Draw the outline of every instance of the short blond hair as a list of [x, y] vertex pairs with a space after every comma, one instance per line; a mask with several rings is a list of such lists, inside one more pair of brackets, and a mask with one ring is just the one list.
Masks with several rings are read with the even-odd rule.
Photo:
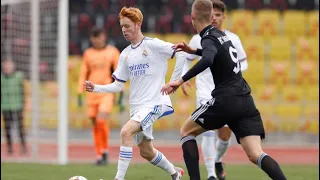
[[212, 0], [195, 0], [193, 3], [192, 7], [192, 11], [195, 15], [195, 17], [199, 22], [210, 23], [211, 21], [211, 17], [212, 13], [213, 5], [211, 1]]
[[138, 8], [132, 7], [123, 7], [120, 12], [118, 18], [119, 22], [122, 18], [126, 17], [129, 18], [132, 22], [137, 23], [142, 23], [143, 19], [143, 17], [142, 13]]

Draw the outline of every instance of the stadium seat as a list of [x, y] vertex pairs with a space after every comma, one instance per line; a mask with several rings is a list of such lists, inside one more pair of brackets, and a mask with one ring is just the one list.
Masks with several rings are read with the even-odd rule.
[[81, 13], [79, 16], [78, 23], [78, 32], [80, 33], [82, 37], [88, 37], [88, 34], [90, 30], [93, 26], [94, 25], [89, 15], [85, 13]]
[[257, 34], [260, 35], [266, 39], [266, 40], [278, 35], [279, 33], [280, 16], [280, 12], [276, 10], [261, 10], [257, 12], [257, 21], [258, 25]]
[[108, 10], [109, 4], [109, 0], [92, 0], [92, 6], [94, 11], [96, 12], [100, 12], [103, 11], [101, 12]]
[[280, 131], [289, 133], [293, 133], [299, 130], [302, 124], [301, 120], [302, 112], [302, 106], [300, 105], [293, 105], [285, 103], [280, 103], [282, 104], [278, 104], [276, 108], [276, 113], [278, 120], [278, 127]]
[[164, 33], [171, 32], [172, 30], [171, 22], [172, 18], [170, 16], [162, 15], [162, 17], [161, 15], [157, 21], [156, 32], [159, 33]]
[[319, 39], [318, 39], [314, 37], [306, 38], [308, 37], [300, 37], [299, 39], [298, 37], [295, 44], [296, 48], [296, 60], [312, 60], [319, 61]]
[[318, 61], [306, 60], [297, 60], [295, 63], [295, 82], [300, 85], [306, 87], [317, 84], [319, 81], [319, 75], [318, 77], [319, 69], [319, 63]]
[[231, 31], [235, 33], [242, 39], [246, 38], [248, 35], [252, 35], [253, 33], [253, 26], [254, 16], [252, 11], [244, 10], [235, 10], [230, 13], [231, 23]]
[[247, 81], [248, 81], [251, 86], [254, 86], [254, 84], [264, 82], [265, 78], [265, 66], [266, 68], [265, 61], [265, 43], [264, 39], [259, 36], [249, 36], [245, 38], [244, 38], [242, 42], [247, 55], [247, 58], [249, 66], [247, 70], [243, 73], [243, 75]]
[[305, 25], [304, 25], [306, 21], [305, 14], [303, 11], [299, 11], [289, 10], [288, 11], [284, 11], [283, 18], [283, 34], [290, 37], [293, 41], [296, 37], [303, 36], [304, 36], [305, 30]]
[[273, 105], [271, 104], [261, 104], [257, 103], [257, 108], [259, 109], [263, 123], [265, 130], [267, 133], [277, 131], [277, 127], [276, 122], [274, 116], [275, 109]]
[[272, 0], [270, 3], [269, 8], [277, 10], [286, 10], [288, 8], [287, 1], [285, 0]]
[[116, 15], [112, 14], [107, 17], [107, 20], [104, 25], [104, 28], [108, 30], [107, 32], [110, 37], [117, 37], [121, 35], [121, 26], [120, 28], [119, 23]]
[[309, 105], [305, 107], [304, 114], [304, 118], [305, 120], [301, 127], [301, 129], [304, 133], [305, 132], [317, 135], [319, 134], [319, 105]]
[[290, 84], [283, 87], [280, 94], [281, 94], [281, 100], [282, 102], [293, 103], [301, 103], [304, 98], [304, 96], [306, 92], [306, 90], [301, 86], [293, 84]]
[[292, 41], [286, 36], [278, 36], [276, 37], [272, 37], [270, 40], [270, 48], [269, 59], [271, 60], [288, 61], [291, 59], [291, 43]]
[[306, 98], [309, 103], [313, 102], [318, 103], [319, 99], [319, 87], [317, 83], [316, 85], [310, 86], [307, 88]]
[[183, 19], [183, 23], [181, 25], [181, 32], [188, 34], [196, 34], [196, 32], [192, 25], [191, 19], [191, 15], [184, 15]]
[[278, 96], [277, 91], [275, 86], [271, 84], [265, 84], [267, 83], [258, 85], [256, 89], [251, 91], [253, 92], [253, 93], [259, 102], [264, 103], [266, 103], [271, 104], [276, 102]]
[[78, 43], [75, 41], [70, 41], [69, 46], [69, 54], [72, 54], [81, 55], [81, 53]]
[[310, 37], [319, 37], [319, 11], [312, 11], [308, 13], [307, 14], [307, 22], [308, 26], [306, 35], [307, 34]]
[[163, 40], [163, 35], [162, 35], [158, 33], [153, 33], [143, 32], [143, 35], [146, 37], [153, 38], [157, 38]]
[[263, 1], [261, 0], [246, 0], [245, 3], [245, 8], [247, 9], [258, 10], [263, 8], [264, 6]]
[[291, 63], [288, 61], [270, 60], [269, 75], [267, 79], [269, 83], [272, 83], [277, 85], [277, 88], [282, 88], [284, 84], [286, 84], [290, 82], [291, 74]]

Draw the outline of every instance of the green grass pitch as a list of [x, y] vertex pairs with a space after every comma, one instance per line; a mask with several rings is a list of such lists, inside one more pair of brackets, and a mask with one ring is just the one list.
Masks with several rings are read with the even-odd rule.
[[[68, 180], [71, 176], [80, 175], [85, 177], [89, 180], [113, 180], [117, 166], [114, 164], [99, 167], [88, 164], [72, 164], [64, 166], [43, 164], [12, 163], [1, 163], [1, 180]], [[128, 180], [169, 180], [170, 178], [164, 171], [150, 164], [131, 164], [127, 173], [126, 178]], [[228, 180], [269, 180], [270, 178], [260, 169], [253, 165], [233, 165], [227, 164], [226, 166], [227, 176]], [[319, 179], [319, 172], [318, 170], [319, 166], [303, 165], [295, 166], [283, 165], [281, 166], [289, 180], [315, 180]], [[202, 179], [206, 180], [206, 171], [204, 166], [202, 164], [201, 171]], [[186, 173], [183, 179], [188, 179], [188, 175]], [[181, 166], [186, 170], [185, 165]]]

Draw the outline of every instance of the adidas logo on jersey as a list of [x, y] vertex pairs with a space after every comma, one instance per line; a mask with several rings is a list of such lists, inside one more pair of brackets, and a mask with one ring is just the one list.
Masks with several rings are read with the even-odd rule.
[[204, 118], [198, 118], [198, 122], [199, 120], [203, 125], [204, 123]]

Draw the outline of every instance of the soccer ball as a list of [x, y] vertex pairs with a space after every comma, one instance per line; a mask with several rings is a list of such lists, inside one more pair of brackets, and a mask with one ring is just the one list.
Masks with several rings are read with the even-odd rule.
[[69, 179], [70, 180], [87, 180], [85, 177], [81, 176], [74, 176]]

